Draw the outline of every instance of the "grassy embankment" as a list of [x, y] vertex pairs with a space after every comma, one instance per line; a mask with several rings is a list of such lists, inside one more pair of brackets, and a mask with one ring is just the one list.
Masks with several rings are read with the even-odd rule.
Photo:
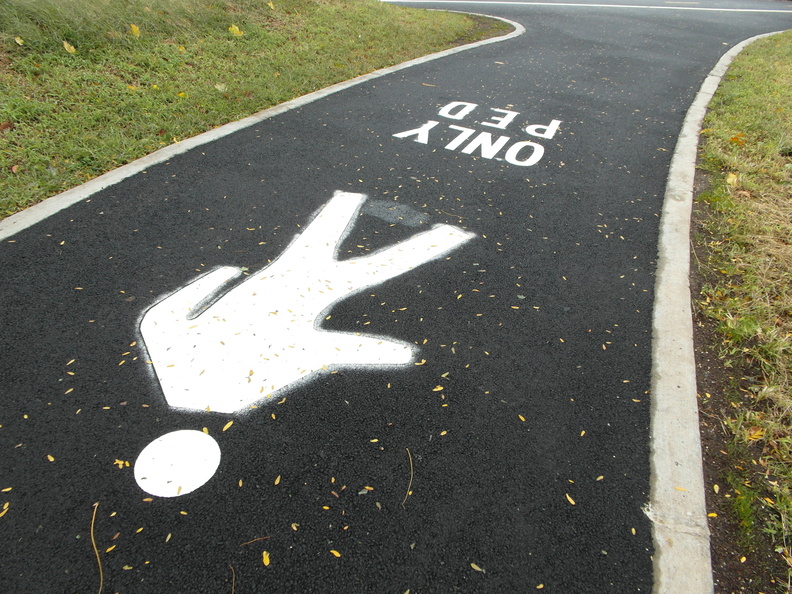
[[167, 145], [331, 84], [464, 42], [507, 32], [508, 26], [498, 21], [475, 20], [459, 14], [418, 11], [367, 0], [124, 0], [0, 0], [0, 218]]
[[700, 166], [709, 173], [711, 188], [699, 197], [699, 206], [704, 209], [704, 237], [696, 238], [707, 259], [698, 263], [707, 282], [697, 299], [699, 310], [717, 324], [720, 357], [731, 379], [720, 415], [722, 425], [729, 432], [728, 469], [723, 477], [729, 488], [720, 487], [719, 497], [729, 497], [747, 547], [765, 542], [769, 534], [772, 548], [792, 567], [792, 398], [790, 379], [792, 372], [792, 32], [757, 41], [736, 57], [714, 99], [704, 125]]

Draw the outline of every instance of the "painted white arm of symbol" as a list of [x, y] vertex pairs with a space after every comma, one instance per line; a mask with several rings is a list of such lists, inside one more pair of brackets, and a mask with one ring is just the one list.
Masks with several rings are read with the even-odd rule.
[[337, 249], [352, 227], [366, 196], [361, 194], [338, 192], [279, 258], [216, 298], [241, 272], [236, 268], [224, 267], [202, 277], [152, 307], [144, 315], [139, 327], [169, 405], [178, 407], [230, 413], [250, 405], [268, 395], [333, 366], [385, 366], [410, 364], [414, 358], [415, 345], [390, 338], [322, 330], [320, 324], [334, 304], [350, 295], [393, 278], [452, 251], [475, 235], [450, 225], [440, 225], [373, 254], [342, 261], [336, 260]]

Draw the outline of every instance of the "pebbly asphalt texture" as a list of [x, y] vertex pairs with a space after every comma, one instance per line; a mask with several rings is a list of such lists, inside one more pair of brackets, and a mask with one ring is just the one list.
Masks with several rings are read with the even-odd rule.
[[[101, 556], [105, 592], [564, 592], [650, 592], [653, 583], [651, 526], [643, 511], [649, 492], [648, 442], [652, 303], [658, 224], [668, 167], [686, 109], [710, 68], [729, 47], [750, 36], [792, 26], [792, 15], [482, 4], [458, 8], [510, 18], [526, 26], [525, 35], [422, 64], [353, 87], [274, 117], [149, 168], [0, 243], [0, 505], [10, 503], [0, 522], [0, 592], [97, 592], [99, 575], [92, 537]], [[337, 190], [366, 194], [368, 198], [338, 252], [339, 260], [372, 253], [444, 222], [477, 236], [449, 254], [337, 303], [321, 328], [393, 338], [416, 345], [418, 364], [394, 368], [337, 368], [285, 389], [245, 413], [191, 412], [167, 406], [139, 329], [141, 316], [164, 297], [222, 265], [257, 271], [281, 255]], [[147, 444], [168, 431], [205, 428], [223, 452], [218, 472], [203, 487], [174, 498], [153, 497], [140, 489], [133, 475], [134, 460]], [[509, 138], [492, 159], [466, 146], [482, 132]], [[506, 160], [508, 148], [524, 140], [542, 146], [543, 156], [533, 165], [520, 164], [537, 150], [529, 144]], [[707, 2], [707, 6], [779, 9], [779, 2]], [[440, 113], [455, 101], [476, 106], [461, 120]], [[555, 120], [561, 121], [551, 139], [526, 133]], [[418, 129], [429, 121], [438, 122], [425, 137], [393, 135]], [[474, 130], [457, 148], [448, 149], [464, 130]], [[504, 128], [501, 118], [519, 112]]]

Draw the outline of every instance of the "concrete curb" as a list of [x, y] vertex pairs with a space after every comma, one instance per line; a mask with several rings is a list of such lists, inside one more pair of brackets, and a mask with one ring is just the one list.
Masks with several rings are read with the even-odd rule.
[[54, 214], [154, 165], [164, 162], [173, 157], [258, 123], [267, 119], [354, 86], [410, 67], [486, 45], [508, 40], [525, 33], [525, 28], [520, 24], [507, 19], [488, 15], [476, 15], [500, 20], [513, 26], [516, 30], [506, 35], [487, 39], [442, 51], [379, 70], [336, 84], [267, 109], [240, 120], [223, 125], [212, 130], [161, 149], [102, 175], [92, 180], [47, 199], [7, 218], [0, 222], [0, 240], [6, 239]]
[[710, 535], [707, 522], [702, 459], [699, 428], [690, 286], [690, 223], [699, 134], [707, 107], [730, 63], [750, 43], [776, 33], [752, 37], [735, 46], [724, 55], [706, 78], [686, 115], [671, 163], [661, 217], [653, 317], [652, 372], [651, 385], [652, 403], [650, 436], [651, 480], [650, 503], [645, 510], [653, 525], [654, 553], [654, 593], [659, 594], [701, 594], [714, 592], [710, 553]]
[[542, 2], [530, 0], [380, 0], [384, 1], [392, 1], [396, 3], [423, 4], [441, 5], [446, 4], [463, 5], [476, 4], [483, 5], [549, 7], [591, 8], [612, 9], [628, 9], [680, 11], [729, 12], [765, 13], [791, 13], [790, 9], [761, 9], [739, 8], [702, 7], [688, 6], [657, 6], [651, 5], [579, 3], [559, 2]]

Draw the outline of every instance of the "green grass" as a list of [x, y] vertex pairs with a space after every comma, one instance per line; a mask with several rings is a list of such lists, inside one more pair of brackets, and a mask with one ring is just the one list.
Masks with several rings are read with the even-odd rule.
[[709, 207], [706, 275], [713, 281], [704, 287], [699, 302], [700, 310], [717, 323], [721, 339], [720, 353], [725, 365], [742, 370], [746, 377], [731, 400], [732, 409], [724, 412], [723, 424], [733, 433], [733, 448], [746, 463], [727, 480], [741, 495], [735, 499], [735, 512], [746, 533], [761, 531], [772, 537], [774, 550], [792, 567], [792, 395], [789, 384], [792, 371], [792, 33], [785, 33], [753, 43], [734, 61], [712, 102], [705, 123], [700, 166], [710, 173], [712, 188], [699, 198]]
[[334, 83], [467, 41], [504, 33], [509, 27], [500, 21], [481, 22], [459, 14], [419, 11], [366, 0], [239, 0], [234, 2], [195, 0], [0, 0], [0, 219], [164, 146]]

